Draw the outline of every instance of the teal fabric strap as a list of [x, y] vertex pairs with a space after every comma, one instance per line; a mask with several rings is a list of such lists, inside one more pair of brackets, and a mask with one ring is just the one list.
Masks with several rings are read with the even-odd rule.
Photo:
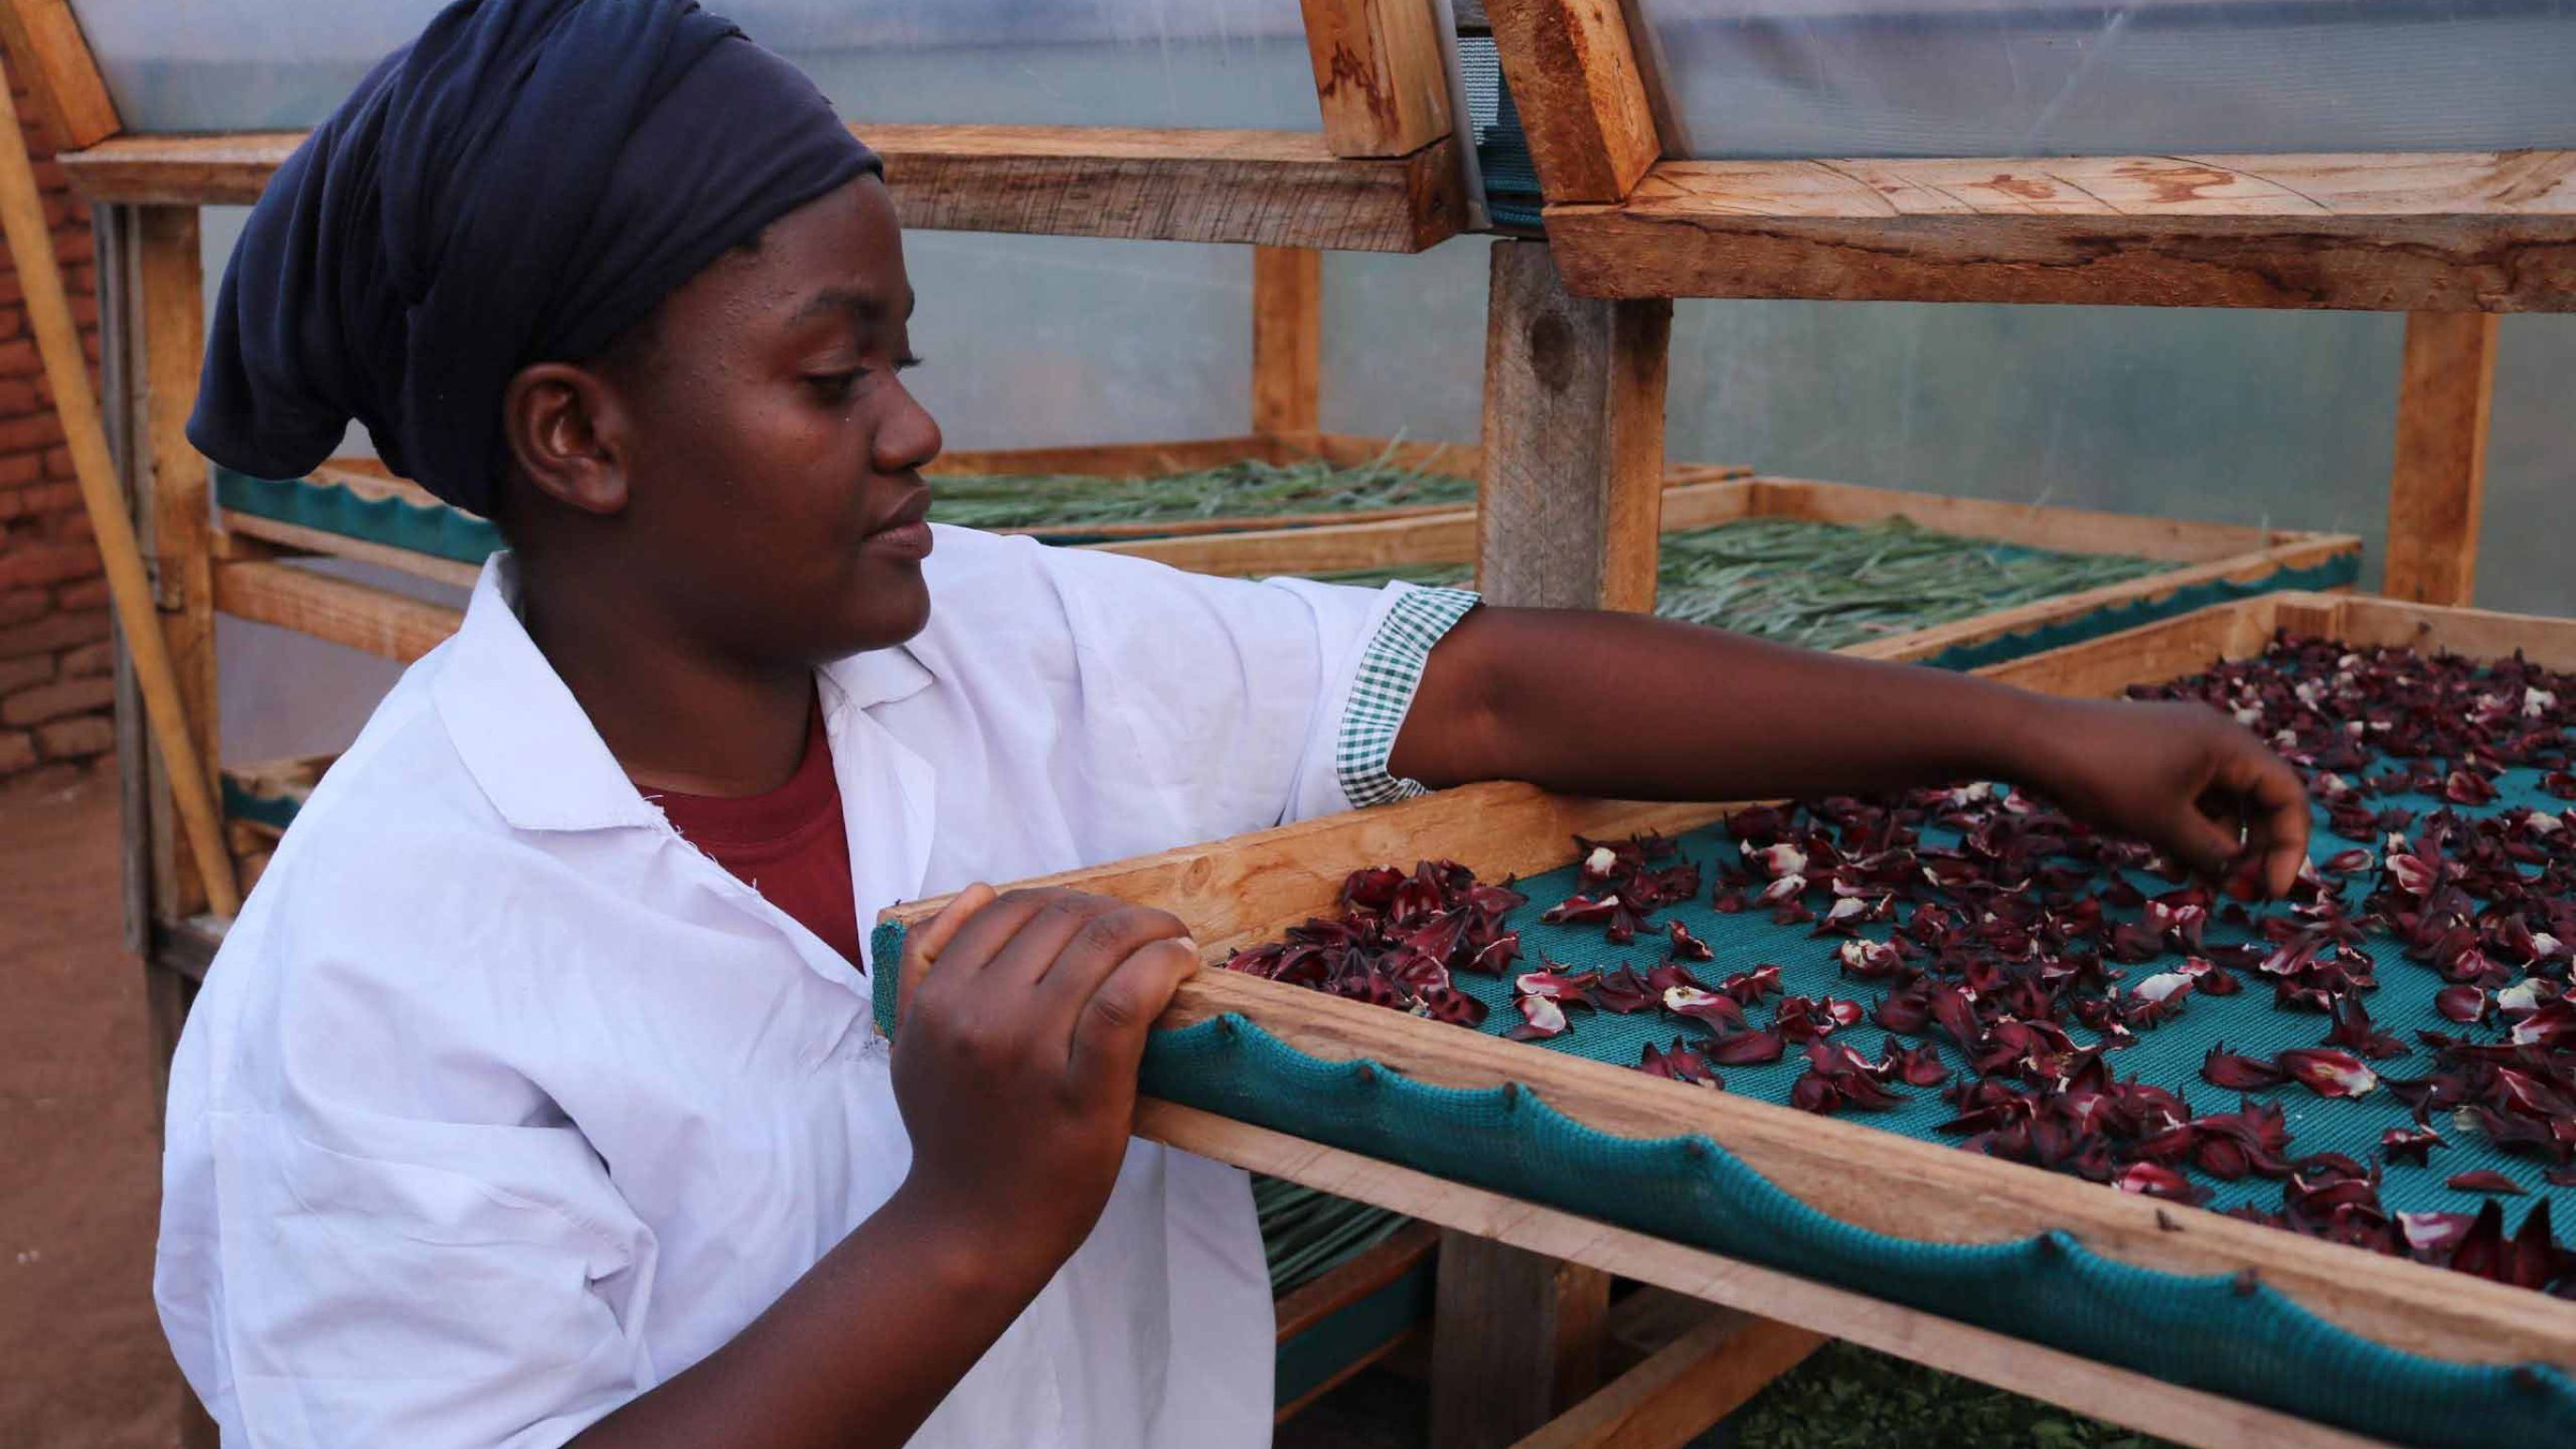
[[1359, 664], [1341, 722], [1335, 753], [1336, 772], [1346, 796], [1353, 807], [1367, 807], [1424, 793], [1419, 783], [1395, 778], [1387, 768], [1393, 745], [1415, 694], [1431, 648], [1481, 601], [1477, 593], [1453, 588], [1416, 588], [1398, 585], [1404, 590], [1384, 615]]

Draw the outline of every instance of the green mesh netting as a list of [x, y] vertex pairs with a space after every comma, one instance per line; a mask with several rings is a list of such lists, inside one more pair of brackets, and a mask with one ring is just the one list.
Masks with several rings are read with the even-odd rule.
[[[2319, 1319], [2269, 1287], [2241, 1295], [2229, 1277], [2189, 1278], [2103, 1259], [2063, 1234], [1977, 1247], [1903, 1240], [1846, 1225], [1790, 1197], [1705, 1138], [1628, 1141], [1592, 1130], [1524, 1092], [1434, 1087], [1364, 1063], [1329, 1063], [1302, 1054], [1243, 1018], [1231, 1017], [1155, 1035], [1144, 1077], [1152, 1095], [1830, 1282], [2165, 1378], [2407, 1444], [2463, 1449], [2576, 1442], [2576, 1379], [2553, 1367], [2464, 1366], [2390, 1349]], [[2199, 1081], [2200, 1058], [2215, 1041], [2255, 1056], [2323, 1040], [2323, 1018], [2278, 1010], [2259, 986], [2232, 997], [2192, 996], [2181, 1013], [2111, 1059], [2117, 1072], [2177, 1089], [2200, 1110], [2230, 1110], [2236, 1099]], [[1754, 913], [1718, 915], [1702, 897], [1669, 911], [1716, 950], [1718, 961], [1692, 968], [1706, 980], [1760, 963], [1780, 964], [1784, 992], [1876, 1002], [1880, 989], [1840, 976], [1833, 941]], [[2472, 1133], [2453, 1133], [2432, 1168], [2390, 1167], [2381, 1194], [2392, 1211], [2475, 1206], [2442, 1179], [2469, 1166], [2503, 1171], [2534, 1195], [2513, 1201], [2515, 1217], [2546, 1195], [2562, 1220], [2576, 1221], [2576, 1191], [2547, 1187], [2537, 1164], [2500, 1153]], [[2338, 1150], [2368, 1161], [2382, 1128], [2409, 1119], [2388, 1093], [2330, 1102], [2291, 1086], [2262, 1094], [2286, 1109], [2298, 1153]], [[1574, 889], [1572, 866], [1527, 882], [1531, 902], [1513, 919], [1532, 962], [1542, 953], [1580, 969], [1627, 960], [1643, 968], [1661, 958], [1656, 944], [1610, 948], [1596, 928], [1542, 925], [1537, 915]], [[2383, 983], [2369, 1003], [2380, 1028], [2408, 1040], [2417, 1027], [2458, 1030], [2430, 1010], [2438, 978], [2384, 938], [2366, 943]], [[1674, 1019], [1576, 1013], [1573, 1031], [1541, 1046], [1630, 1065], [1646, 1043], [1697, 1032]], [[1901, 1108], [1849, 1118], [1930, 1141], [1950, 1110], [1935, 1092], [1915, 1090]], [[1722, 1068], [1729, 1090], [1783, 1104], [1803, 1065], [1795, 1055], [1777, 1065]], [[1459, 978], [1494, 1009], [1484, 1030], [1498, 1036], [1516, 1021], [1504, 979]], [[2213, 1206], [2278, 1199], [2276, 1183], [2200, 1180], [2220, 1193]], [[2540, 803], [2534, 771], [2510, 771], [2491, 810]], [[1683, 837], [1684, 853], [1703, 862], [1733, 858], [1733, 843], [1714, 828]], [[895, 960], [902, 932], [882, 925], [873, 940], [876, 960]], [[1841, 1036], [1874, 1055], [1885, 1033], [1867, 1022]], [[879, 972], [878, 1015], [890, 1020], [892, 972]], [[2344, 847], [2319, 820], [2318, 855]], [[2245, 939], [2243, 930], [2212, 923], [2213, 940]]]

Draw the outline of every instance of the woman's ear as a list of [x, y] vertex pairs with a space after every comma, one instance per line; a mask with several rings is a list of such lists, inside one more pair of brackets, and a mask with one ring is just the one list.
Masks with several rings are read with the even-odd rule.
[[628, 506], [629, 488], [626, 464], [630, 443], [624, 410], [615, 388], [598, 374], [573, 364], [549, 362], [526, 367], [513, 378], [504, 397], [504, 431], [512, 459], [534, 488], [564, 505], [593, 515], [614, 515]]

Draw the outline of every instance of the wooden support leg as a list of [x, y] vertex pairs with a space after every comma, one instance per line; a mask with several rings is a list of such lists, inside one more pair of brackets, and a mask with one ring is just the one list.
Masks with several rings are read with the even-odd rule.
[[1443, 1233], [1433, 1332], [1430, 1428], [1432, 1449], [1503, 1449], [1589, 1395], [1598, 1384], [1601, 1345], [1608, 1312], [1609, 1274], [1533, 1254], [1484, 1238], [1453, 1231]]
[[1516, 1445], [1514, 1449], [1680, 1449], [1828, 1341], [1823, 1334], [1722, 1308], [1698, 1326]]
[[[1488, 599], [1515, 606], [1651, 609], [1654, 603], [1663, 457], [1663, 409], [1671, 306], [1666, 300], [1606, 302], [1569, 295], [1542, 243], [1506, 241], [1492, 247], [1484, 416], [1484, 471], [1478, 518], [1478, 577]], [[1432, 1441], [1435, 1449], [1497, 1449], [1538, 1428], [1597, 1385], [1608, 1294], [1607, 1275], [1452, 1232], [1444, 1237], [1433, 1340]]]
[[1253, 318], [1252, 430], [1266, 436], [1317, 431], [1319, 427], [1322, 253], [1312, 248], [1255, 247], [1254, 251]]
[[2486, 444], [2500, 317], [2491, 313], [2413, 313], [2406, 325], [2389, 512], [2384, 592], [2394, 599], [2463, 607], [2471, 602], [2479, 537]]
[[[161, 628], [177, 677], [181, 701], [211, 788], [215, 786], [219, 764], [209, 486], [207, 465], [186, 438], [185, 425], [194, 407], [204, 347], [199, 215], [194, 207], [138, 207], [132, 225], [142, 415], [129, 435], [143, 450], [130, 476], [144, 489], [139, 522], [151, 562]], [[166, 919], [179, 919], [207, 908], [186, 843], [171, 820], [170, 784], [156, 763], [152, 800], [157, 848], [152, 862], [156, 907]]]
[[1610, 301], [1575, 297], [1566, 292], [1546, 244], [1504, 240], [1492, 246], [1484, 416], [1484, 469], [1479, 517], [1478, 585], [1493, 602], [1524, 606], [1652, 610], [1655, 592], [1664, 432], [1664, 400], [1671, 306], [1666, 300]]

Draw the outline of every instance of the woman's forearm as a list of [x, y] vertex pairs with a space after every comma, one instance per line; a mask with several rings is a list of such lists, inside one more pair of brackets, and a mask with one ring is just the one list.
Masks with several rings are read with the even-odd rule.
[[1892, 789], [1970, 775], [2029, 776], [2038, 766], [2054, 702], [1960, 674], [1860, 660], [1646, 616], [1486, 607], [1476, 610], [1435, 650], [1390, 766], [1396, 774], [1438, 786], [1489, 778], [1523, 779], [1568, 792], [1630, 798], [1734, 799]]
[[923, 1198], [900, 1191], [730, 1342], [694, 1366], [625, 1405], [572, 1442], [579, 1449], [693, 1449], [716, 1443], [747, 1449], [893, 1449], [904, 1444], [1048, 1280], [1044, 1265], [1009, 1262], [993, 1251], [994, 1229], [951, 1221]]

